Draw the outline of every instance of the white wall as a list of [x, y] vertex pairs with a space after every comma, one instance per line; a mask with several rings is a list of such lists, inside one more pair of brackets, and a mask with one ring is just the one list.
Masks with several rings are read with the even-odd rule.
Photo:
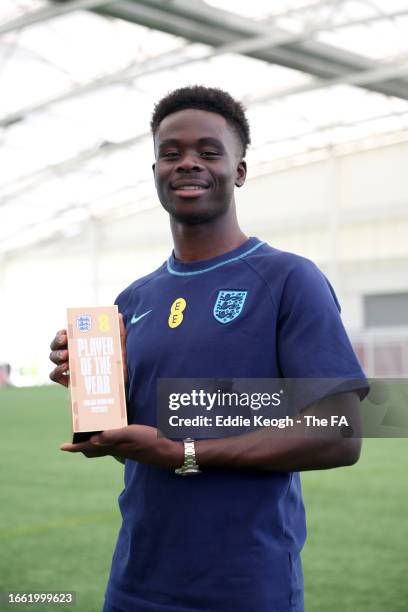
[[407, 191], [408, 155], [408, 142], [394, 145], [327, 159], [310, 164], [296, 167], [249, 180], [246, 188], [239, 193], [239, 214], [244, 226], [254, 233], [258, 231], [273, 245], [284, 250], [294, 251], [312, 259], [322, 268], [334, 285], [342, 303], [343, 319], [351, 333], [363, 328], [362, 294], [408, 291], [408, 195]]

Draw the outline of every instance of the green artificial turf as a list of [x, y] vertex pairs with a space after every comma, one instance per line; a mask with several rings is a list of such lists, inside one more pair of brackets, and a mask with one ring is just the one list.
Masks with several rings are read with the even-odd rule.
[[[0, 515], [0, 591], [41, 590], [77, 591], [77, 606], [60, 609], [71, 609], [80, 612], [98, 612], [102, 609], [103, 595], [108, 576], [113, 549], [120, 522], [116, 498], [123, 487], [123, 466], [112, 458], [85, 459], [82, 454], [74, 455], [59, 451], [60, 443], [72, 440], [68, 394], [63, 388], [51, 387], [0, 390], [0, 413], [2, 432], [2, 463], [0, 477], [2, 500]], [[34, 606], [18, 606], [19, 610], [33, 610]]]
[[[111, 458], [88, 459], [59, 451], [59, 443], [70, 440], [70, 410], [66, 390], [55, 386], [41, 388], [0, 389], [0, 409], [2, 441], [0, 532], [0, 591], [47, 590], [74, 590], [77, 594], [77, 606], [68, 608], [80, 612], [100, 612], [114, 545], [120, 522], [116, 499], [122, 488], [123, 467]], [[308, 523], [308, 538], [303, 554], [306, 612], [396, 612], [408, 610], [407, 552], [408, 530], [407, 439], [366, 440], [360, 462], [351, 468], [303, 473], [302, 480]], [[18, 610], [57, 609], [19, 606]]]
[[302, 473], [302, 479], [308, 527], [308, 538], [302, 555], [306, 588], [305, 597], [306, 610], [312, 612], [400, 612], [408, 610], [408, 554], [407, 550], [408, 534], [407, 512], [408, 508], [408, 439], [399, 438], [395, 439], [367, 439], [363, 441], [363, 448], [360, 460], [355, 466], [332, 470]]

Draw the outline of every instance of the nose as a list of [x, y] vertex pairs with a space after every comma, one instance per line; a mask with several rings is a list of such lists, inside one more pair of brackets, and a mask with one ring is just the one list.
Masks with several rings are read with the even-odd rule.
[[179, 158], [176, 168], [176, 172], [187, 172], [194, 171], [199, 172], [203, 170], [204, 168], [198, 157], [195, 154], [187, 152]]

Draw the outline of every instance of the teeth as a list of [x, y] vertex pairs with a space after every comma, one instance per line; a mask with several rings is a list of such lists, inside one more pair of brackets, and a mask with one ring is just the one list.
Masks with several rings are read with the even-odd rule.
[[185, 185], [177, 187], [178, 190], [199, 190], [206, 189], [202, 186], [192, 185]]

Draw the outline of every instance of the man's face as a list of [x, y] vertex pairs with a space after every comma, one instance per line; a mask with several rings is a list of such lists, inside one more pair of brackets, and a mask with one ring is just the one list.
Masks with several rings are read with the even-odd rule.
[[245, 182], [246, 166], [242, 160], [240, 140], [223, 116], [216, 113], [193, 109], [187, 109], [170, 114], [164, 118], [155, 134], [154, 141], [156, 162], [153, 166], [156, 187], [159, 198], [165, 210], [178, 221], [191, 225], [210, 221], [225, 213], [233, 201], [234, 186], [240, 186]]

